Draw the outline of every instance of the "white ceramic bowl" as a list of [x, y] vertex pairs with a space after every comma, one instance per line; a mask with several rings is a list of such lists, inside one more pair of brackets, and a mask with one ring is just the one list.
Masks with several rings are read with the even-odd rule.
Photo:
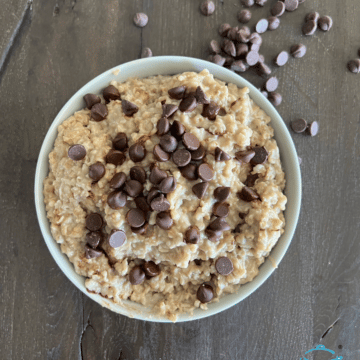
[[287, 182], [285, 191], [288, 201], [285, 213], [286, 222], [285, 231], [271, 253], [271, 260], [267, 259], [261, 267], [258, 276], [252, 281], [244, 285], [235, 293], [225, 296], [218, 302], [209, 304], [207, 312], [196, 308], [193, 316], [185, 314], [180, 316], [178, 321], [188, 321], [203, 318], [220, 312], [231, 307], [247, 297], [263, 284], [267, 278], [271, 275], [285, 254], [290, 244], [297, 224], [301, 201], [301, 177], [297, 154], [293, 142], [285, 124], [279, 114], [266, 98], [252, 85], [243, 78], [228, 70], [209, 62], [193, 58], [173, 56], [164, 56], [136, 60], [116, 67], [101, 74], [81, 88], [65, 105], [58, 114], [49, 129], [40, 151], [35, 176], [35, 202], [38, 219], [43, 236], [51, 254], [58, 265], [71, 282], [90, 298], [115, 312], [131, 317], [144, 320], [160, 322], [170, 322], [166, 318], [153, 315], [147, 307], [125, 300], [126, 306], [119, 306], [107, 299], [95, 294], [88, 293], [84, 285], [86, 279], [76, 273], [73, 266], [65, 255], [60, 251], [60, 247], [52, 237], [43, 199], [43, 182], [48, 173], [48, 156], [53, 147], [54, 142], [57, 135], [57, 128], [61, 123], [75, 112], [84, 107], [83, 96], [87, 93], [100, 93], [102, 89], [108, 85], [111, 80], [122, 82], [131, 77], [148, 77], [154, 75], [170, 75], [190, 71], [199, 72], [206, 68], [217, 78], [223, 81], [235, 84], [239, 87], [248, 87], [250, 91], [250, 96], [272, 119], [271, 124], [275, 131], [275, 135], [280, 151], [282, 164], [285, 172]]

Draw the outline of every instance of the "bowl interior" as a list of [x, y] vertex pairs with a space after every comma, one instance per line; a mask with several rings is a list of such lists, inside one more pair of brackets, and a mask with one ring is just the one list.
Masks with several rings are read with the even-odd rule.
[[40, 152], [37, 165], [35, 179], [35, 202], [38, 219], [43, 236], [50, 252], [58, 265], [67, 277], [82, 291], [88, 296], [100, 304], [120, 314], [139, 319], [160, 322], [170, 322], [165, 318], [153, 315], [150, 310], [141, 305], [125, 300], [122, 305], [117, 305], [107, 299], [95, 294], [88, 293], [84, 285], [86, 279], [76, 273], [73, 266], [65, 255], [60, 251], [60, 247], [52, 237], [43, 199], [43, 182], [49, 171], [48, 157], [57, 135], [57, 126], [75, 112], [83, 108], [83, 96], [87, 93], [98, 93], [113, 80], [121, 82], [130, 77], [146, 77], [156, 75], [170, 75], [190, 71], [199, 72], [207, 68], [215, 77], [223, 81], [235, 84], [239, 87], [248, 87], [250, 91], [250, 97], [272, 118], [271, 125], [274, 129], [287, 182], [285, 193], [288, 199], [285, 215], [286, 220], [285, 231], [271, 253], [271, 261], [268, 257], [260, 268], [258, 276], [251, 282], [241, 286], [238, 292], [224, 296], [218, 303], [209, 304], [207, 311], [196, 309], [193, 315], [184, 314], [179, 316], [178, 321], [188, 321], [203, 318], [215, 314], [228, 308], [239, 302], [251, 294], [270, 276], [282, 259], [290, 244], [297, 224], [301, 201], [301, 177], [297, 154], [291, 137], [285, 124], [276, 110], [264, 96], [250, 83], [238, 75], [226, 69], [206, 61], [192, 58], [173, 56], [163, 56], [136, 60], [116, 67], [105, 72], [94, 79], [81, 88], [65, 105], [58, 114], [47, 133]]

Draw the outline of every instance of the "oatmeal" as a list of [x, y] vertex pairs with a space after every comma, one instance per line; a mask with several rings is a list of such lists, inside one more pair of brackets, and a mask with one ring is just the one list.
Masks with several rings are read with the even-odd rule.
[[58, 135], [49, 157], [50, 171], [44, 183], [45, 204], [53, 236], [73, 264], [77, 273], [86, 277], [85, 285], [88, 291], [100, 294], [119, 304], [126, 299], [151, 307], [154, 312], [175, 321], [179, 313], [192, 313], [195, 308], [207, 309], [207, 303], [219, 300], [223, 295], [234, 292], [243, 284], [250, 281], [258, 274], [259, 268], [283, 232], [285, 222], [283, 213], [287, 200], [284, 194], [285, 179], [269, 118], [249, 97], [249, 90], [214, 79], [208, 70], [198, 73], [189, 72], [173, 76], [157, 76], [144, 79], [132, 78], [122, 83], [114, 81], [103, 90], [102, 96], [88, 94], [84, 97], [86, 108], [77, 112], [58, 127]]

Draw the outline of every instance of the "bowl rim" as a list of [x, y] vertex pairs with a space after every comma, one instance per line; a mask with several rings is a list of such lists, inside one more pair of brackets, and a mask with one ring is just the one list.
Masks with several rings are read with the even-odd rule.
[[[292, 192], [291, 217], [287, 218], [289, 202], [284, 214], [286, 220], [285, 231], [260, 267], [258, 275], [251, 281], [241, 286], [235, 293], [226, 295], [217, 302], [209, 304], [208, 310], [195, 309], [193, 314], [181, 314], [176, 322], [190, 321], [208, 317], [230, 308], [252, 294], [256, 290], [269, 278], [283, 258], [290, 245], [297, 225], [301, 204], [302, 187], [301, 174], [296, 149], [286, 125], [277, 111], [273, 106], [260, 92], [257, 88], [244, 78], [229, 70], [204, 60], [181, 56], [158, 56], [131, 61], [114, 67], [100, 74], [80, 88], [66, 103], [58, 113], [48, 129], [40, 150], [36, 167], [34, 189], [36, 213], [43, 238], [54, 260], [68, 279], [87, 296], [101, 305], [117, 313], [136, 319], [157, 322], [171, 322], [168, 318], [152, 314], [142, 305], [125, 300], [123, 306], [116, 304], [100, 295], [88, 292], [85, 287], [85, 278], [76, 273], [73, 265], [61, 251], [59, 245], [52, 236], [43, 199], [43, 182], [48, 173], [48, 156], [53, 147], [59, 125], [68, 117], [66, 113], [73, 103], [87, 93], [91, 92], [90, 88], [95, 88], [97, 83], [106, 81], [106, 84], [127, 72], [140, 67], [151, 69], [152, 66], [162, 66], [172, 65], [179, 68], [189, 67], [189, 69], [166, 73], [157, 72], [143, 77], [159, 75], [171, 75], [189, 71], [199, 72], [206, 68], [214, 77], [220, 80], [230, 82], [240, 87], [248, 87], [250, 97], [271, 119], [271, 124], [275, 132], [274, 136], [280, 150], [280, 154], [283, 166], [286, 157], [289, 168], [285, 174], [287, 183], [285, 193], [290, 186]], [[280, 143], [278, 139], [280, 133], [285, 139], [284, 143]], [[286, 154], [280, 149], [287, 147]], [[288, 175], [293, 180], [289, 183]]]

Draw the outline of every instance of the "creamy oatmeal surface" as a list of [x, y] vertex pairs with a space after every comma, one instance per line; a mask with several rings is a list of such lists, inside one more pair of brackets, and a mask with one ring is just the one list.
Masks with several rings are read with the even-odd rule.
[[121, 304], [126, 299], [152, 307], [155, 314], [162, 314], [175, 322], [179, 313], [192, 311], [196, 308], [207, 309], [207, 303], [219, 300], [224, 294], [236, 291], [240, 285], [250, 281], [258, 274], [259, 268], [283, 232], [285, 222], [283, 214], [287, 200], [284, 194], [285, 179], [269, 118], [249, 97], [249, 90], [217, 80], [205, 69], [200, 73], [189, 72], [173, 76], [157, 76], [144, 79], [132, 78], [123, 83], [113, 81], [100, 98], [91, 94], [85, 97], [87, 108], [77, 112], [58, 127], [58, 134], [53, 151], [49, 154], [50, 172], [44, 183], [45, 204], [53, 236], [74, 265], [76, 272], [86, 277], [85, 288]]

